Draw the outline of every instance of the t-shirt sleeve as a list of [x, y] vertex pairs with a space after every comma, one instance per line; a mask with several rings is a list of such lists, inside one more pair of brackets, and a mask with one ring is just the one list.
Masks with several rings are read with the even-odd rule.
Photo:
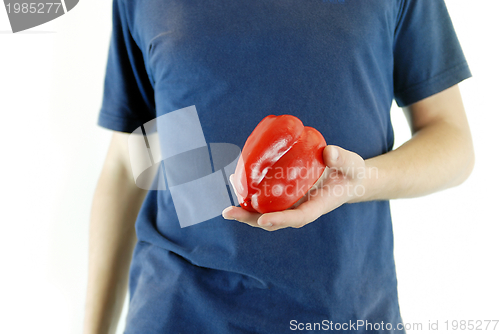
[[444, 0], [402, 0], [395, 32], [394, 47], [394, 97], [399, 107], [404, 107], [440, 92], [470, 77], [471, 73], [456, 34]]
[[130, 27], [127, 21], [127, 13], [120, 0], [113, 0], [113, 17], [112, 32], [105, 75], [103, 98], [98, 118], [98, 125], [113, 130], [130, 133], [143, 124], [155, 117], [154, 96], [154, 90], [148, 77], [142, 52], [132, 36]]

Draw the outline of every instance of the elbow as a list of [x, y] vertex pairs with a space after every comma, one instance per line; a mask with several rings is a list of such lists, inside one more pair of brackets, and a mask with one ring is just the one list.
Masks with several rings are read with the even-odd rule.
[[460, 174], [459, 174], [455, 180], [455, 184], [452, 186], [457, 186], [462, 184], [469, 178], [473, 171], [475, 164], [475, 154], [472, 143], [471, 142], [470, 148], [467, 150], [467, 154], [464, 154], [465, 158], [466, 157], [462, 163], [461, 170]]
[[468, 163], [468, 167], [466, 171], [466, 175], [463, 181], [463, 182], [468, 179], [470, 175], [471, 175], [475, 165], [475, 153], [473, 148], [471, 145], [471, 150], [470, 157]]

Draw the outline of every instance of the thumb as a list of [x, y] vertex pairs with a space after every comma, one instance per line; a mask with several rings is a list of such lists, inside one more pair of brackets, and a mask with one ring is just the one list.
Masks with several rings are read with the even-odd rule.
[[343, 174], [355, 173], [358, 168], [365, 168], [365, 163], [362, 157], [355, 153], [351, 151], [346, 150], [338, 146], [328, 145], [323, 152], [323, 158], [326, 165], [330, 168], [335, 169], [339, 171]]

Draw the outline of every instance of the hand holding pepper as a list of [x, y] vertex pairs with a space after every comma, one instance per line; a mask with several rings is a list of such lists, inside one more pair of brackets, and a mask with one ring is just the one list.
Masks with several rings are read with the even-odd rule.
[[356, 154], [331, 145], [325, 148], [326, 144], [320, 133], [312, 128], [303, 126], [298, 118], [288, 115], [281, 116], [267, 116], [253, 131], [244, 147], [235, 172], [230, 178], [242, 208], [230, 207], [223, 211], [223, 218], [237, 220], [256, 227], [261, 227], [271, 231], [287, 227], [301, 227], [341, 205], [358, 192], [353, 191], [360, 181], [356, 177], [365, 168], [363, 159]]

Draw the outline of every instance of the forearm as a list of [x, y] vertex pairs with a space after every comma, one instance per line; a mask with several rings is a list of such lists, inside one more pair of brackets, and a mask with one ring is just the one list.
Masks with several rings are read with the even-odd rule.
[[97, 186], [93, 202], [90, 225], [89, 246], [89, 263], [87, 293], [85, 309], [84, 334], [105, 334], [114, 333], [120, 316], [127, 289], [128, 273], [133, 248], [136, 242], [134, 223], [145, 193], [131, 182], [127, 182], [130, 176], [126, 174], [126, 170], [120, 171], [111, 169], [103, 171]]
[[459, 127], [444, 120], [440, 120], [419, 130], [409, 141], [395, 150], [379, 156], [366, 160], [367, 173], [364, 181], [365, 191], [363, 196], [355, 201], [379, 200], [416, 197], [428, 194], [458, 185], [466, 179], [472, 170], [474, 163], [474, 155], [471, 137], [468, 128]]

